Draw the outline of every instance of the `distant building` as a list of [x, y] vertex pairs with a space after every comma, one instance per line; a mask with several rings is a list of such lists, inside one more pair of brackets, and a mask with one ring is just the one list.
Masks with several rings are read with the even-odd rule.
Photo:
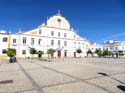
[[[44, 51], [44, 53], [43, 57], [47, 57], [47, 50], [51, 48], [57, 51], [54, 54], [54, 58], [69, 57], [76, 57], [79, 55], [76, 53], [76, 49], [80, 49], [82, 50], [81, 57], [83, 57], [87, 56], [86, 52], [91, 48], [94, 52], [97, 47], [95, 44], [91, 44], [91, 42], [87, 40], [86, 39], [81, 37], [75, 32], [73, 28], [71, 28], [70, 22], [64, 17], [59, 13], [56, 13], [58, 14], [52, 16], [49, 18], [42, 24], [36, 28], [28, 31], [24, 32], [19, 31], [18, 33], [7, 33], [4, 31], [0, 31], [0, 58], [7, 58], [6, 54], [5, 54], [7, 49], [9, 48], [13, 48], [16, 49], [17, 53], [16, 55], [18, 58], [22, 58], [31, 57], [31, 55], [29, 52], [29, 47], [32, 47], [38, 50], [40, 50]], [[93, 46], [94, 46], [94, 48], [90, 47]], [[36, 54], [35, 56], [37, 56]]]
[[103, 50], [108, 50], [113, 52], [114, 53], [119, 53], [117, 52], [121, 51], [125, 52], [125, 41], [112, 40], [104, 42], [103, 46]]
[[103, 46], [99, 44], [94, 43], [90, 43], [90, 48], [89, 48], [94, 54], [96, 50], [102, 50], [103, 52]]

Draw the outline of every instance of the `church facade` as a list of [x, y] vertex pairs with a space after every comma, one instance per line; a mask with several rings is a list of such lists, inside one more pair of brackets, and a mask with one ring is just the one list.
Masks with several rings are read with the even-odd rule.
[[[47, 57], [47, 50], [50, 49], [54, 49], [55, 51], [54, 55], [53, 56], [54, 58], [69, 57], [77, 57], [79, 56], [84, 57], [88, 55], [86, 53], [90, 47], [90, 45], [92, 46], [90, 41], [86, 40], [86, 39], [79, 36], [74, 30], [71, 26], [69, 21], [59, 13], [50, 17], [42, 24], [36, 28], [28, 31], [16, 33], [15, 34], [9, 33], [8, 34], [0, 32], [0, 40], [1, 44], [0, 49], [0, 58], [5, 58], [7, 57], [5, 53], [5, 52], [8, 48], [12, 48], [16, 49], [17, 53], [16, 54], [17, 57], [22, 58], [31, 57], [31, 55], [29, 51], [29, 47], [36, 48], [34, 49], [39, 50], [44, 51], [44, 53], [43, 57]], [[82, 51], [82, 53], [78, 54], [76, 50], [78, 49], [81, 49]]]

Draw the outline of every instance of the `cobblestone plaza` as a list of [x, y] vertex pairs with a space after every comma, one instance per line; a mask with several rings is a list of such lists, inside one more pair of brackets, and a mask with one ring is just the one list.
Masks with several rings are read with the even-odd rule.
[[72, 59], [55, 59], [51, 62], [47, 62], [36, 60], [21, 60], [16, 63], [11, 64], [4, 61], [0, 63], [0, 93], [125, 93], [125, 59], [110, 59], [86, 58], [74, 58]]

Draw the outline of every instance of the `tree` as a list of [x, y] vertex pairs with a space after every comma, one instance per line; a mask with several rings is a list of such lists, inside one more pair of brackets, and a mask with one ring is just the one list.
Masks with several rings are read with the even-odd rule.
[[103, 55], [103, 51], [100, 49], [96, 49], [95, 53], [99, 56], [97, 57], [102, 57]]
[[100, 49], [96, 49], [95, 52], [96, 53], [100, 52], [101, 50]]
[[8, 48], [7, 55], [7, 56], [12, 57], [16, 55], [16, 49], [10, 48]]
[[113, 52], [112, 51], [108, 51], [108, 56], [112, 56]]
[[124, 56], [124, 55], [123, 51], [118, 51], [118, 55], [120, 56]]
[[16, 62], [16, 57], [14, 57], [16, 54], [16, 49], [10, 48], [8, 48], [7, 55], [9, 57], [10, 57], [9, 61], [10, 63], [15, 62]]
[[50, 49], [47, 50], [48, 58], [50, 53], [51, 57], [52, 58], [55, 51], [55, 50], [50, 48]]
[[87, 54], [93, 54], [93, 52], [89, 49], [87, 52]]
[[44, 55], [44, 52], [40, 50], [38, 51], [37, 52], [39, 58], [42, 57], [43, 53]]
[[29, 47], [30, 49], [30, 54], [32, 54], [32, 58], [33, 58], [33, 55], [36, 54], [37, 54], [37, 50], [35, 48]]
[[103, 50], [102, 52], [101, 50], [97, 52], [98, 57], [102, 57], [103, 55]]
[[88, 55], [89, 54], [93, 55], [93, 52], [89, 49], [87, 52], [87, 57]]
[[103, 56], [107, 56], [108, 54], [108, 50], [104, 50], [103, 55]]
[[81, 49], [77, 49], [76, 52], [80, 55], [81, 52], [82, 54], [82, 50]]
[[103, 52], [103, 56], [109, 56], [113, 55], [113, 52], [111, 51], [106, 50]]

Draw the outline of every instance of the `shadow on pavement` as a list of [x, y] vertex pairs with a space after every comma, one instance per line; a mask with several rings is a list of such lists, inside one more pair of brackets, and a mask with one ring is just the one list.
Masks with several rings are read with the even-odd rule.
[[101, 72], [98, 73], [98, 74], [108, 77], [122, 84], [125, 84], [125, 83], [113, 77], [112, 77], [109, 75], [105, 73]]
[[105, 76], [108, 76], [108, 74], [100, 72], [98, 74]]
[[116, 87], [123, 91], [125, 91], [125, 86], [121, 85], [119, 85]]
[[[108, 77], [122, 84], [125, 84], [125, 83], [122, 82], [122, 81], [115, 79], [117, 78], [112, 77], [109, 75], [105, 73], [99, 72], [98, 74]], [[123, 91], [125, 91], [125, 86], [121, 85], [118, 85], [117, 88]]]

